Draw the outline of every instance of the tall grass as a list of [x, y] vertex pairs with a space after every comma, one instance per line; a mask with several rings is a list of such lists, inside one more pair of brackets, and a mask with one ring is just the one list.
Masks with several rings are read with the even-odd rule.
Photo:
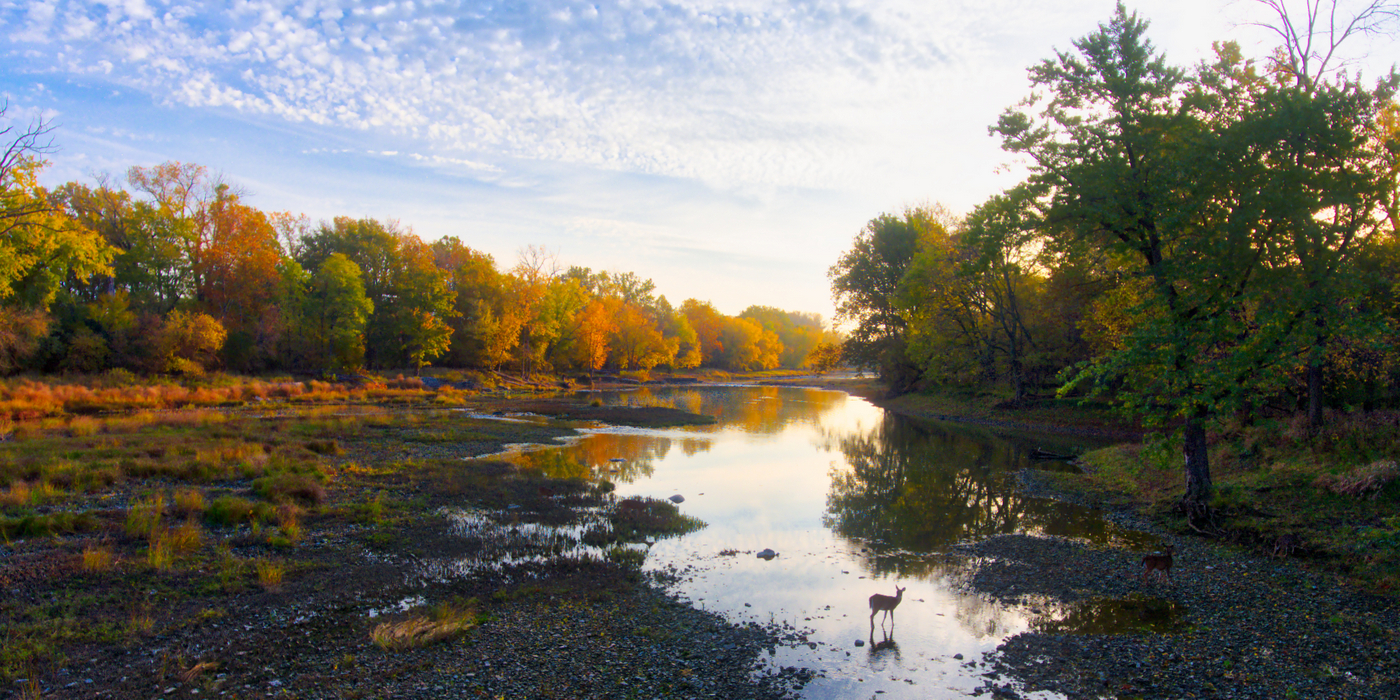
[[165, 508], [165, 500], [163, 494], [156, 494], [139, 500], [132, 504], [128, 510], [124, 528], [127, 535], [131, 537], [151, 539], [160, 524]]
[[256, 399], [288, 400], [303, 397], [316, 400], [350, 397], [354, 392], [340, 385], [317, 382], [269, 382], [226, 378], [230, 383], [222, 386], [163, 384], [153, 379], [144, 380], [141, 384], [114, 385], [107, 379], [96, 377], [66, 383], [25, 379], [0, 382], [0, 420], [31, 420], [68, 414], [91, 414], [109, 411], [129, 411], [240, 404]]

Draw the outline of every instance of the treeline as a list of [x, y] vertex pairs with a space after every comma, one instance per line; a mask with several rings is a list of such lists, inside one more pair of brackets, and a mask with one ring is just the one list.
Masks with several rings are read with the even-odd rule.
[[1006, 112], [991, 130], [1030, 171], [1028, 179], [958, 218], [932, 206], [874, 218], [830, 271], [839, 317], [857, 325], [845, 347], [852, 362], [876, 368], [897, 392], [931, 387], [1000, 385], [1017, 402], [1031, 395], [1101, 396], [1156, 425], [1181, 431], [1188, 472], [1187, 511], [1201, 517], [1210, 489], [1205, 430], [1220, 420], [1304, 415], [1315, 432], [1330, 407], [1382, 408], [1400, 405], [1400, 309], [1397, 175], [1400, 171], [1400, 121], [1394, 72], [1370, 84], [1333, 67], [1310, 46], [1281, 46], [1261, 68], [1243, 58], [1236, 44], [1217, 44], [1215, 59], [1190, 69], [1169, 65], [1146, 38], [1146, 24], [1120, 6], [1112, 21], [1029, 71], [1037, 96]]
[[393, 222], [340, 217], [314, 225], [304, 216], [260, 210], [202, 166], [176, 163], [130, 168], [122, 186], [106, 179], [93, 185], [72, 182], [50, 189], [37, 185], [44, 127], [37, 124], [12, 140], [0, 174], [0, 374], [21, 371], [93, 373], [115, 368], [144, 373], [198, 374], [214, 367], [243, 372], [275, 370], [350, 371], [364, 367], [420, 369], [428, 364], [529, 373], [710, 367], [741, 371], [831, 365], [839, 355], [839, 337], [826, 329], [820, 316], [755, 306], [736, 316], [725, 316], [707, 302], [689, 299], [676, 308], [638, 275], [561, 267], [543, 248], [527, 247], [509, 271], [453, 236], [429, 243]]

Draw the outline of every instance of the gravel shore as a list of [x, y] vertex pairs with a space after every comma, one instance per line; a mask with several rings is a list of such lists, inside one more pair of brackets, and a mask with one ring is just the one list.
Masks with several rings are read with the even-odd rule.
[[[1170, 582], [1140, 579], [1142, 553], [1048, 537], [1016, 535], [996, 537], [958, 549], [970, 565], [962, 585], [966, 590], [1029, 610], [1037, 630], [1012, 637], [989, 656], [986, 690], [998, 697], [1017, 697], [1021, 691], [1049, 690], [1074, 698], [1400, 698], [1400, 614], [1393, 598], [1370, 596], [1349, 589], [1331, 578], [1306, 571], [1296, 561], [1264, 559], [1195, 539], [1171, 539], [1177, 550]], [[1093, 628], [1094, 616], [1118, 616], [1105, 622], [1118, 627], [1131, 625], [1136, 614], [1143, 632], [1123, 634], [1070, 633], [1065, 628]], [[1154, 626], [1166, 632], [1148, 632]]]

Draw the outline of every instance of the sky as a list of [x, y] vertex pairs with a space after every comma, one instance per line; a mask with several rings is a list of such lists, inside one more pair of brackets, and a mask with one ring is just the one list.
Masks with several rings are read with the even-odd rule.
[[[1026, 69], [1110, 18], [1115, 4], [1107, 0], [550, 0], [361, 2], [356, 0], [162, 2], [158, 0], [0, 0], [0, 87], [11, 123], [51, 120], [55, 144], [44, 184], [122, 177], [128, 168], [174, 160], [207, 166], [244, 190], [251, 205], [269, 211], [396, 220], [426, 240], [454, 235], [508, 269], [526, 245], [544, 246], [564, 264], [648, 277], [673, 304], [700, 298], [731, 316], [754, 304], [833, 316], [827, 271], [872, 217], [937, 202], [960, 214], [1020, 180], [1024, 172], [986, 131], [1000, 113], [1029, 94]], [[1275, 43], [1255, 22], [1269, 19], [1266, 8], [1251, 0], [1144, 0], [1127, 6], [1152, 22], [1148, 37], [1178, 66], [1206, 59], [1214, 40], [1238, 40], [1247, 56], [1264, 57]], [[1378, 76], [1400, 59], [1393, 37], [1362, 38], [1347, 46], [1354, 69]]]

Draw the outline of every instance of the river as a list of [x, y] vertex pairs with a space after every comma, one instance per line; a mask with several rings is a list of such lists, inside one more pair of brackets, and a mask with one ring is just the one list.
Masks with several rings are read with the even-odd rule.
[[[719, 613], [734, 622], [785, 623], [806, 637], [806, 645], [777, 649], [768, 664], [810, 668], [821, 673], [803, 691], [807, 698], [925, 698], [963, 695], [981, 685], [979, 659], [1011, 635], [1034, 629], [1106, 632], [1129, 630], [1140, 616], [1113, 614], [1122, 601], [1095, 602], [1100, 610], [1062, 609], [1049, 600], [1010, 607], [959, 590], [970, 559], [956, 555], [957, 545], [1008, 532], [1060, 536], [1096, 543], [1149, 546], [1143, 535], [1117, 527], [1093, 509], [1018, 494], [1014, 474], [1022, 468], [1070, 469], [1062, 462], [1031, 459], [1034, 449], [1073, 454], [1093, 446], [1086, 438], [997, 432], [973, 426], [905, 418], [838, 391], [787, 387], [707, 386], [589, 394], [607, 404], [668, 406], [716, 417], [715, 425], [681, 429], [589, 428], [568, 447], [522, 451], [511, 458], [559, 475], [582, 473], [614, 482], [619, 496], [684, 497], [680, 509], [708, 526], [686, 536], [662, 539], [648, 548], [645, 569], [675, 574], [673, 593], [697, 606]], [[895, 595], [897, 586], [905, 589], [891, 621], [870, 617], [871, 594]], [[778, 556], [759, 558], [765, 548]]]

